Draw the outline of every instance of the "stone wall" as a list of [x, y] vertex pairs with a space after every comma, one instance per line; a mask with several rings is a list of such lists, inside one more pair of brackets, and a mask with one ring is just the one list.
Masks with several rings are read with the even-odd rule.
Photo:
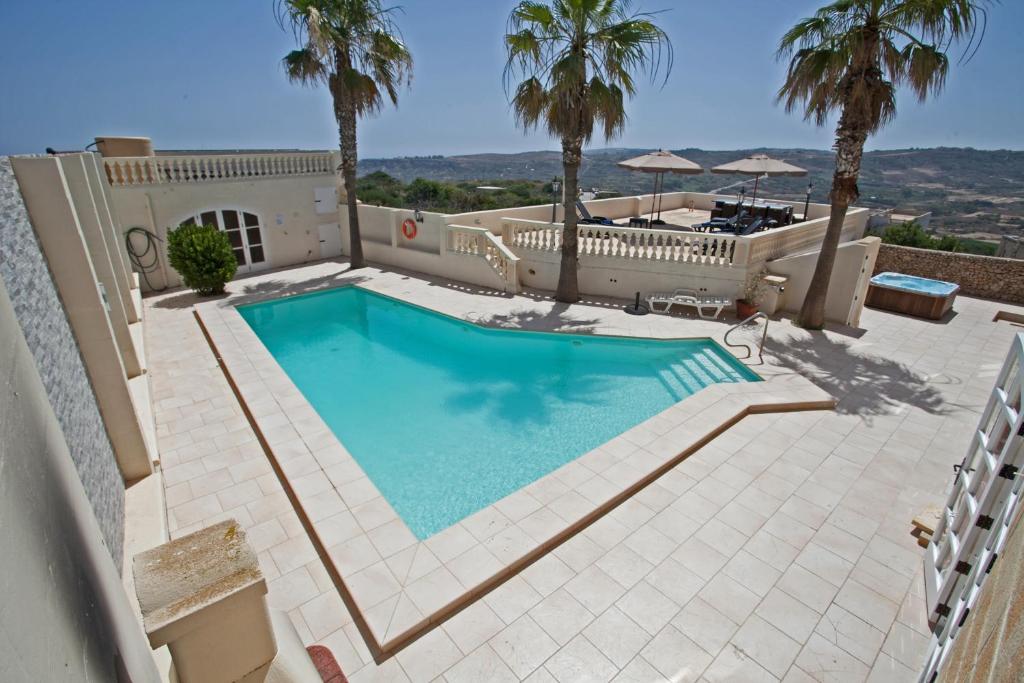
[[894, 272], [952, 282], [960, 285], [962, 294], [1024, 305], [1024, 260], [956, 253], [882, 244], [873, 272]]
[[[83, 485], [116, 566], [120, 567], [124, 529], [124, 486], [81, 354], [30, 220], [8, 157], [0, 157], [0, 277], [8, 292], [18, 321], [70, 451], [70, 455]], [[0, 443], [9, 436], [0, 432]]]

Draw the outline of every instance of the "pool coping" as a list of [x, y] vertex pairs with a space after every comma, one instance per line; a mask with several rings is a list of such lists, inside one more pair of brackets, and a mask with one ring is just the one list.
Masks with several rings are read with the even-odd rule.
[[[272, 463], [376, 658], [387, 656], [490, 591], [634, 495], [747, 414], [833, 408], [836, 400], [801, 375], [780, 366], [763, 365], [754, 372], [764, 381], [711, 385], [429, 538], [419, 541], [296, 387], [242, 317], [231, 300], [198, 304], [195, 316]], [[481, 323], [410, 301], [413, 305], [477, 325]], [[403, 298], [375, 290], [372, 281], [359, 286], [403, 302]], [[244, 303], [283, 298], [272, 293]]]

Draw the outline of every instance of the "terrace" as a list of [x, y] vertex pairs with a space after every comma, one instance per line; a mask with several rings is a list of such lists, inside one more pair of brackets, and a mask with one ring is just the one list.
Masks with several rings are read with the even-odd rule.
[[[750, 415], [724, 432], [604, 516], [385, 659], [362, 630], [360, 613], [345, 603], [332, 579], [331, 553], [320, 554], [288, 500], [190, 313], [191, 295], [176, 293], [147, 299], [147, 316], [165, 334], [153, 345], [153, 378], [167, 489], [172, 536], [233, 516], [246, 523], [269, 581], [271, 605], [288, 611], [305, 640], [331, 646], [351, 680], [492, 680], [550, 676], [560, 680], [582, 675], [627, 680], [825, 680], [914, 680], [928, 646], [919, 548], [907, 522], [926, 505], [942, 503], [953, 464], [960, 461], [993, 379], [992, 354], [1002, 352], [1016, 332], [1010, 325], [990, 322], [999, 304], [961, 298], [957, 316], [944, 326], [868, 310], [860, 338], [837, 331], [813, 335], [781, 323], [770, 328], [766, 364], [796, 370], [839, 399], [835, 411]], [[245, 279], [230, 302], [352, 283], [465, 318], [521, 328], [665, 337], [705, 334], [720, 338], [725, 325], [679, 317], [633, 318], [597, 299], [568, 310], [534, 291], [510, 298], [456, 289], [412, 273], [374, 268], [347, 276], [344, 263], [329, 262]], [[489, 556], [441, 539], [432, 545], [429, 567], [389, 565], [396, 574], [431, 571], [457, 579]], [[567, 514], [553, 499], [535, 509], [512, 510], [484, 536], [508, 528], [534, 530], [544, 514]], [[223, 410], [223, 429], [189, 429], [186, 417], [207, 404]], [[598, 466], [585, 475], [601, 479]]]
[[[1018, 334], [1024, 306], [964, 296], [940, 322], [862, 308], [878, 240], [861, 239], [868, 214], [853, 209], [844, 228], [827, 331], [811, 333], [790, 325], [827, 222], [828, 206], [812, 204], [801, 222], [745, 237], [645, 227], [580, 225], [582, 302], [569, 306], [551, 300], [562, 227], [548, 205], [452, 215], [362, 205], [359, 209], [369, 268], [349, 272], [330, 154], [271, 152], [106, 157], [84, 154], [13, 160], [24, 227], [40, 236], [39, 258], [54, 264], [53, 277], [73, 329], [89, 331], [76, 346], [86, 370], [106, 369], [95, 389], [125, 489], [124, 558], [227, 520], [237, 520], [258, 559], [270, 607], [283, 612], [303, 646], [327, 646], [351, 681], [608, 680], [916, 680], [950, 620], [929, 623], [922, 549], [910, 521], [947, 499], [954, 469], [981, 433], [987, 448], [998, 441], [990, 398], [1000, 395], [1015, 426], [1013, 378], [998, 369]], [[788, 279], [773, 308], [762, 359], [745, 362], [764, 381], [710, 386], [427, 539], [416, 538], [364, 470], [236, 310], [238, 305], [352, 285], [484, 327], [650, 339], [706, 338], [721, 343], [734, 320], [702, 320], [686, 315], [629, 316], [620, 307], [633, 293], [695, 285], [732, 297], [765, 271]], [[129, 226], [148, 227], [157, 238], [196, 213], [221, 221], [224, 210], [256, 218], [237, 248], [244, 267], [223, 297], [202, 300], [180, 288], [165, 258], [142, 270], [152, 291], [142, 300], [120, 240]], [[661, 217], [676, 227], [708, 216], [718, 195], [666, 194]], [[589, 201], [588, 211], [620, 221], [651, 214], [651, 196]], [[21, 306], [40, 297], [25, 285], [12, 293]], [[122, 579], [134, 608], [133, 570], [126, 566]], [[166, 675], [166, 650], [153, 641], [160, 675]], [[763, 329], [739, 329], [753, 345]], [[418, 226], [413, 240], [401, 231], [408, 219]], [[951, 565], [939, 556], [940, 584]], [[409, 407], [396, 398], [396, 420]]]

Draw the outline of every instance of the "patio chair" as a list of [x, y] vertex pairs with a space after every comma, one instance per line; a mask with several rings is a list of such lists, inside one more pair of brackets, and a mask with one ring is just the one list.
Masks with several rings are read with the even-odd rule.
[[[685, 289], [677, 289], [670, 293], [658, 293], [649, 295], [646, 300], [650, 311], [655, 312], [667, 313], [673, 305], [689, 306], [696, 309], [699, 316], [703, 319], [717, 319], [724, 307], [732, 305], [732, 300], [724, 297], [709, 295], [700, 295], [695, 290]], [[663, 309], [657, 310], [656, 305], [663, 305]], [[713, 311], [710, 315], [705, 311]]]
[[577, 200], [576, 205], [580, 218], [579, 222], [585, 224], [615, 225], [614, 223], [610, 218], [599, 216], [592, 216], [582, 201]]
[[761, 217], [752, 221], [734, 232], [738, 236], [748, 236], [764, 229], [768, 229], [776, 226], [777, 225], [776, 221], [771, 220]]

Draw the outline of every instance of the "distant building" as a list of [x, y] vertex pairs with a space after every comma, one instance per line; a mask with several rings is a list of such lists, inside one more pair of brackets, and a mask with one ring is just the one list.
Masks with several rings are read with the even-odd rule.
[[1018, 259], [1024, 259], [1024, 238], [1020, 237], [1003, 235], [1001, 239], [995, 255], [999, 257]]

